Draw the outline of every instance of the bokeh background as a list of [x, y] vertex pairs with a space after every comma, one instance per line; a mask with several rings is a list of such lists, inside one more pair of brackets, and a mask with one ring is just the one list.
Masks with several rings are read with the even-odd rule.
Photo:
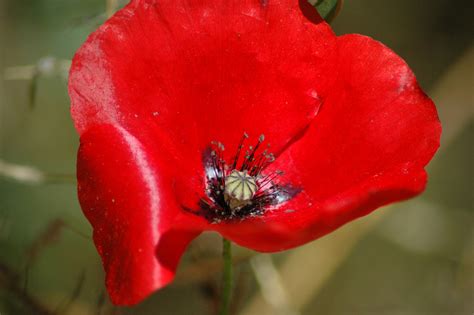
[[[379, 210], [369, 216], [356, 221], [321, 239], [296, 249], [272, 255], [260, 255], [238, 247], [235, 254], [236, 284], [233, 311], [240, 315], [282, 314], [303, 315], [375, 314], [388, 315], [468, 315], [474, 313], [473, 116], [473, 75], [474, 65], [472, 0], [430, 0], [411, 1], [347, 0], [341, 13], [332, 24], [337, 34], [362, 33], [382, 41], [403, 57], [415, 72], [421, 85], [436, 102], [444, 129], [441, 148], [428, 169], [430, 176], [427, 190], [421, 197]], [[215, 235], [207, 233], [192, 243], [180, 265], [176, 281], [134, 308], [113, 308], [105, 294], [101, 264], [90, 237], [91, 230], [78, 205], [74, 184], [75, 158], [78, 142], [68, 111], [69, 101], [66, 88], [67, 69], [74, 52], [91, 32], [113, 11], [113, 0], [0, 0], [0, 314], [215, 314], [220, 276], [220, 239]]]

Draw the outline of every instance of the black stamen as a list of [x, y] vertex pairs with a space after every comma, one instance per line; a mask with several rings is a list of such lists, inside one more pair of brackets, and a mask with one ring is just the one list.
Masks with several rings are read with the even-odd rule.
[[236, 169], [237, 164], [239, 159], [241, 150], [242, 150], [245, 139], [249, 138], [247, 133], [244, 133], [240, 141], [234, 161], [232, 165], [232, 169]]

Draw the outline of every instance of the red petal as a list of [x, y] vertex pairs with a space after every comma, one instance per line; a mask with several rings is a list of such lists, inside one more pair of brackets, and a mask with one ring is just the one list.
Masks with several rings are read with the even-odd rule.
[[[78, 191], [82, 209], [94, 228], [94, 241], [102, 258], [107, 277], [106, 283], [111, 299], [115, 304], [128, 305], [135, 304], [157, 289], [164, 286], [173, 279], [178, 261], [188, 243], [201, 232], [196, 221], [189, 223], [183, 221], [187, 219], [179, 212], [174, 195], [167, 165], [156, 158], [154, 150], [146, 150], [143, 144], [123, 128], [109, 125], [91, 127], [82, 136], [78, 159]], [[181, 230], [179, 226], [185, 226], [187, 231]]]
[[94, 239], [102, 257], [107, 276], [107, 287], [115, 304], [134, 304], [172, 279], [179, 258], [184, 248], [207, 224], [198, 217], [189, 218], [177, 205], [196, 205], [200, 193], [204, 193], [201, 154], [213, 139], [232, 147], [245, 131], [252, 135], [264, 134], [272, 143], [275, 151], [279, 151], [310, 123], [316, 114], [330, 84], [331, 56], [335, 38], [330, 28], [308, 9], [309, 5], [304, 0], [304, 17], [296, 0], [274, 0], [265, 5], [256, 0], [222, 1], [134, 0], [88, 38], [75, 56], [71, 69], [69, 87], [74, 122], [81, 135], [81, 146], [78, 159], [79, 198], [84, 211], [94, 228]]
[[235, 147], [244, 132], [256, 137], [263, 133], [271, 144], [275, 153], [279, 152], [291, 139], [308, 125], [315, 116], [330, 83], [331, 55], [335, 37], [331, 29], [314, 14], [310, 17], [314, 24], [301, 13], [299, 2], [307, 9], [308, 5], [305, 1], [289, 0], [273, 0], [269, 1], [249, 0], [190, 1], [178, 0], [135, 0], [89, 37], [74, 58], [70, 80], [73, 118], [79, 131], [83, 133], [91, 124], [104, 123], [118, 124], [125, 127], [139, 120], [143, 128], [157, 127], [166, 131], [179, 150], [200, 158], [197, 154], [213, 140], [220, 141], [229, 147]]
[[417, 195], [425, 188], [426, 175], [423, 169], [438, 148], [441, 128], [433, 102], [420, 90], [412, 72], [401, 58], [380, 43], [369, 38], [357, 35], [339, 37], [339, 52], [337, 82], [318, 115], [302, 139], [294, 144], [280, 156], [272, 168], [285, 170], [283, 179], [302, 189], [295, 198], [261, 218], [254, 218], [238, 225], [225, 224], [216, 228], [241, 245], [263, 251], [275, 251], [297, 246], [317, 238], [358, 217], [365, 215], [380, 206]]

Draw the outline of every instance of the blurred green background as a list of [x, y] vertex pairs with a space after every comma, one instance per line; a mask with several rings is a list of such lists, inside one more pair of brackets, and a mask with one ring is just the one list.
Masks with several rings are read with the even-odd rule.
[[[429, 167], [430, 178], [427, 191], [421, 197], [383, 209], [344, 227], [329, 236], [294, 250], [272, 255], [260, 255], [241, 248], [236, 249], [236, 282], [234, 314], [302, 314], [461, 315], [474, 313], [473, 146], [473, 75], [474, 65], [472, 1], [427, 0], [413, 1], [348, 0], [333, 25], [337, 34], [362, 33], [382, 41], [405, 59], [415, 72], [421, 85], [437, 105], [444, 129], [441, 148]], [[90, 238], [91, 230], [78, 205], [74, 184], [75, 160], [78, 138], [72, 126], [68, 110], [69, 102], [66, 87], [68, 61], [87, 36], [106, 18], [106, 0], [0, 0], [0, 315], [35, 314], [42, 310], [60, 314], [214, 314], [218, 291], [220, 266], [220, 241], [216, 235], [205, 235], [192, 243], [181, 264], [176, 281], [134, 308], [114, 308], [107, 299], [104, 289], [101, 263]]]

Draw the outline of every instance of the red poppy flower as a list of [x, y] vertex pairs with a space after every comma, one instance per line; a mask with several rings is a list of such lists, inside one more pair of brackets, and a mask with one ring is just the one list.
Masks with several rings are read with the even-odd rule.
[[134, 0], [90, 36], [74, 57], [69, 82], [73, 118], [81, 139], [77, 168], [79, 199], [84, 212], [94, 228], [94, 240], [103, 261], [110, 295], [115, 304], [135, 304], [172, 280], [180, 257], [190, 241], [205, 230], [215, 231], [243, 246], [262, 252], [281, 251], [309, 242], [383, 205], [418, 195], [424, 188], [427, 179], [424, 169], [439, 145], [440, 125], [434, 105], [419, 87], [412, 72], [403, 60], [381, 43], [360, 35], [336, 36], [330, 28], [304, 0], [211, 0], [207, 1], [173, 0]]

